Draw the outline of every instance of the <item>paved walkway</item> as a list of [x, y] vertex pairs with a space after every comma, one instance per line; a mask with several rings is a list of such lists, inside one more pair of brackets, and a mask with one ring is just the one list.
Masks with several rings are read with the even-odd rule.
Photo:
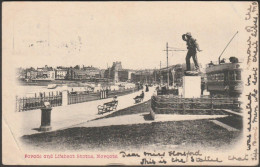
[[[64, 106], [57, 107], [53, 107], [51, 115], [51, 121], [52, 131], [53, 131], [70, 127], [74, 125], [78, 125], [78, 124], [87, 122], [94, 119], [113, 113], [115, 111], [103, 114], [104, 115], [98, 115], [97, 105], [103, 105], [103, 103], [108, 102], [112, 100], [112, 98], [107, 98], [109, 99], [104, 99], [100, 100], [81, 103]], [[42, 133], [37, 130], [40, 126], [41, 122], [41, 111], [39, 108], [38, 110], [34, 110], [22, 112], [17, 112], [9, 114], [5, 114], [4, 118], [3, 123], [5, 123], [11, 131], [13, 136], [17, 138], [26, 135], [37, 133]], [[130, 107], [134, 105], [134, 97], [141, 94], [141, 91], [136, 92], [118, 97], [118, 105], [117, 110], [119, 110]], [[143, 103], [149, 100], [154, 93], [155, 87], [152, 87], [149, 92], [145, 92]]]

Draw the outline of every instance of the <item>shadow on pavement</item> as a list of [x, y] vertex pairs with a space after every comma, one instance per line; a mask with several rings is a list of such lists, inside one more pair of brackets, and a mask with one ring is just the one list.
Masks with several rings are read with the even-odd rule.
[[151, 115], [150, 116], [150, 112], [149, 114], [144, 114], [142, 115], [144, 119], [144, 120], [148, 121], [152, 121], [153, 119]]
[[31, 130], [40, 131], [40, 128], [34, 128]]

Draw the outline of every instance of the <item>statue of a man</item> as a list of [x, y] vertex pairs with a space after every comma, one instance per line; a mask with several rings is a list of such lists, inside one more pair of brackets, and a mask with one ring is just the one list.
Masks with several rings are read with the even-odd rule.
[[197, 59], [197, 49], [200, 53], [202, 50], [200, 50], [198, 43], [197, 44], [196, 39], [192, 38], [191, 34], [192, 33], [188, 32], [187, 33], [182, 35], [182, 39], [185, 41], [186, 41], [188, 51], [186, 57], [186, 65], [187, 69], [185, 70], [189, 71], [191, 70], [190, 65], [190, 59], [192, 56], [195, 65], [196, 71], [199, 71], [199, 67]]

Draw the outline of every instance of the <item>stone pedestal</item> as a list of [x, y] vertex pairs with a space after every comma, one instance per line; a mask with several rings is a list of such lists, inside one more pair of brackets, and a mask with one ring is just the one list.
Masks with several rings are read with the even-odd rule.
[[43, 132], [47, 131], [50, 131], [52, 129], [51, 124], [51, 112], [52, 108], [51, 107], [47, 107], [42, 109], [41, 110], [41, 122], [40, 131], [45, 131]]
[[68, 105], [68, 91], [66, 90], [62, 92], [62, 106], [64, 106]]
[[183, 76], [183, 97], [186, 98], [199, 98], [201, 95], [201, 76]]

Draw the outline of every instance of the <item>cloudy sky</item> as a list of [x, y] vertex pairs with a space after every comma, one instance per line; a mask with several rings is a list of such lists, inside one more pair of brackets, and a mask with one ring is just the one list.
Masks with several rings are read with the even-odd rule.
[[[55, 66], [61, 65], [65, 66], [86, 65], [91, 65], [102, 68], [109, 66], [115, 61], [121, 61], [124, 68], [138, 69], [143, 68], [159, 68], [160, 60], [162, 63], [162, 67], [166, 67], [166, 54], [164, 50], [168, 41], [170, 47], [182, 49], [186, 49], [186, 43], [180, 38], [183, 33], [190, 32], [196, 38], [202, 50], [198, 55], [199, 62], [203, 64], [207, 63], [212, 60], [217, 61], [218, 57], [234, 34], [239, 31], [238, 35], [234, 39], [223, 55], [225, 57], [236, 56], [240, 58], [245, 58], [246, 37], [245, 26], [245, 13], [250, 3], [244, 2], [130, 2], [29, 2], [9, 2], [3, 4], [3, 48], [4, 52], [3, 59], [17, 67], [21, 66], [26, 67], [32, 66], [34, 67], [46, 65]], [[185, 62], [186, 52], [180, 51], [169, 52], [169, 65]]]

